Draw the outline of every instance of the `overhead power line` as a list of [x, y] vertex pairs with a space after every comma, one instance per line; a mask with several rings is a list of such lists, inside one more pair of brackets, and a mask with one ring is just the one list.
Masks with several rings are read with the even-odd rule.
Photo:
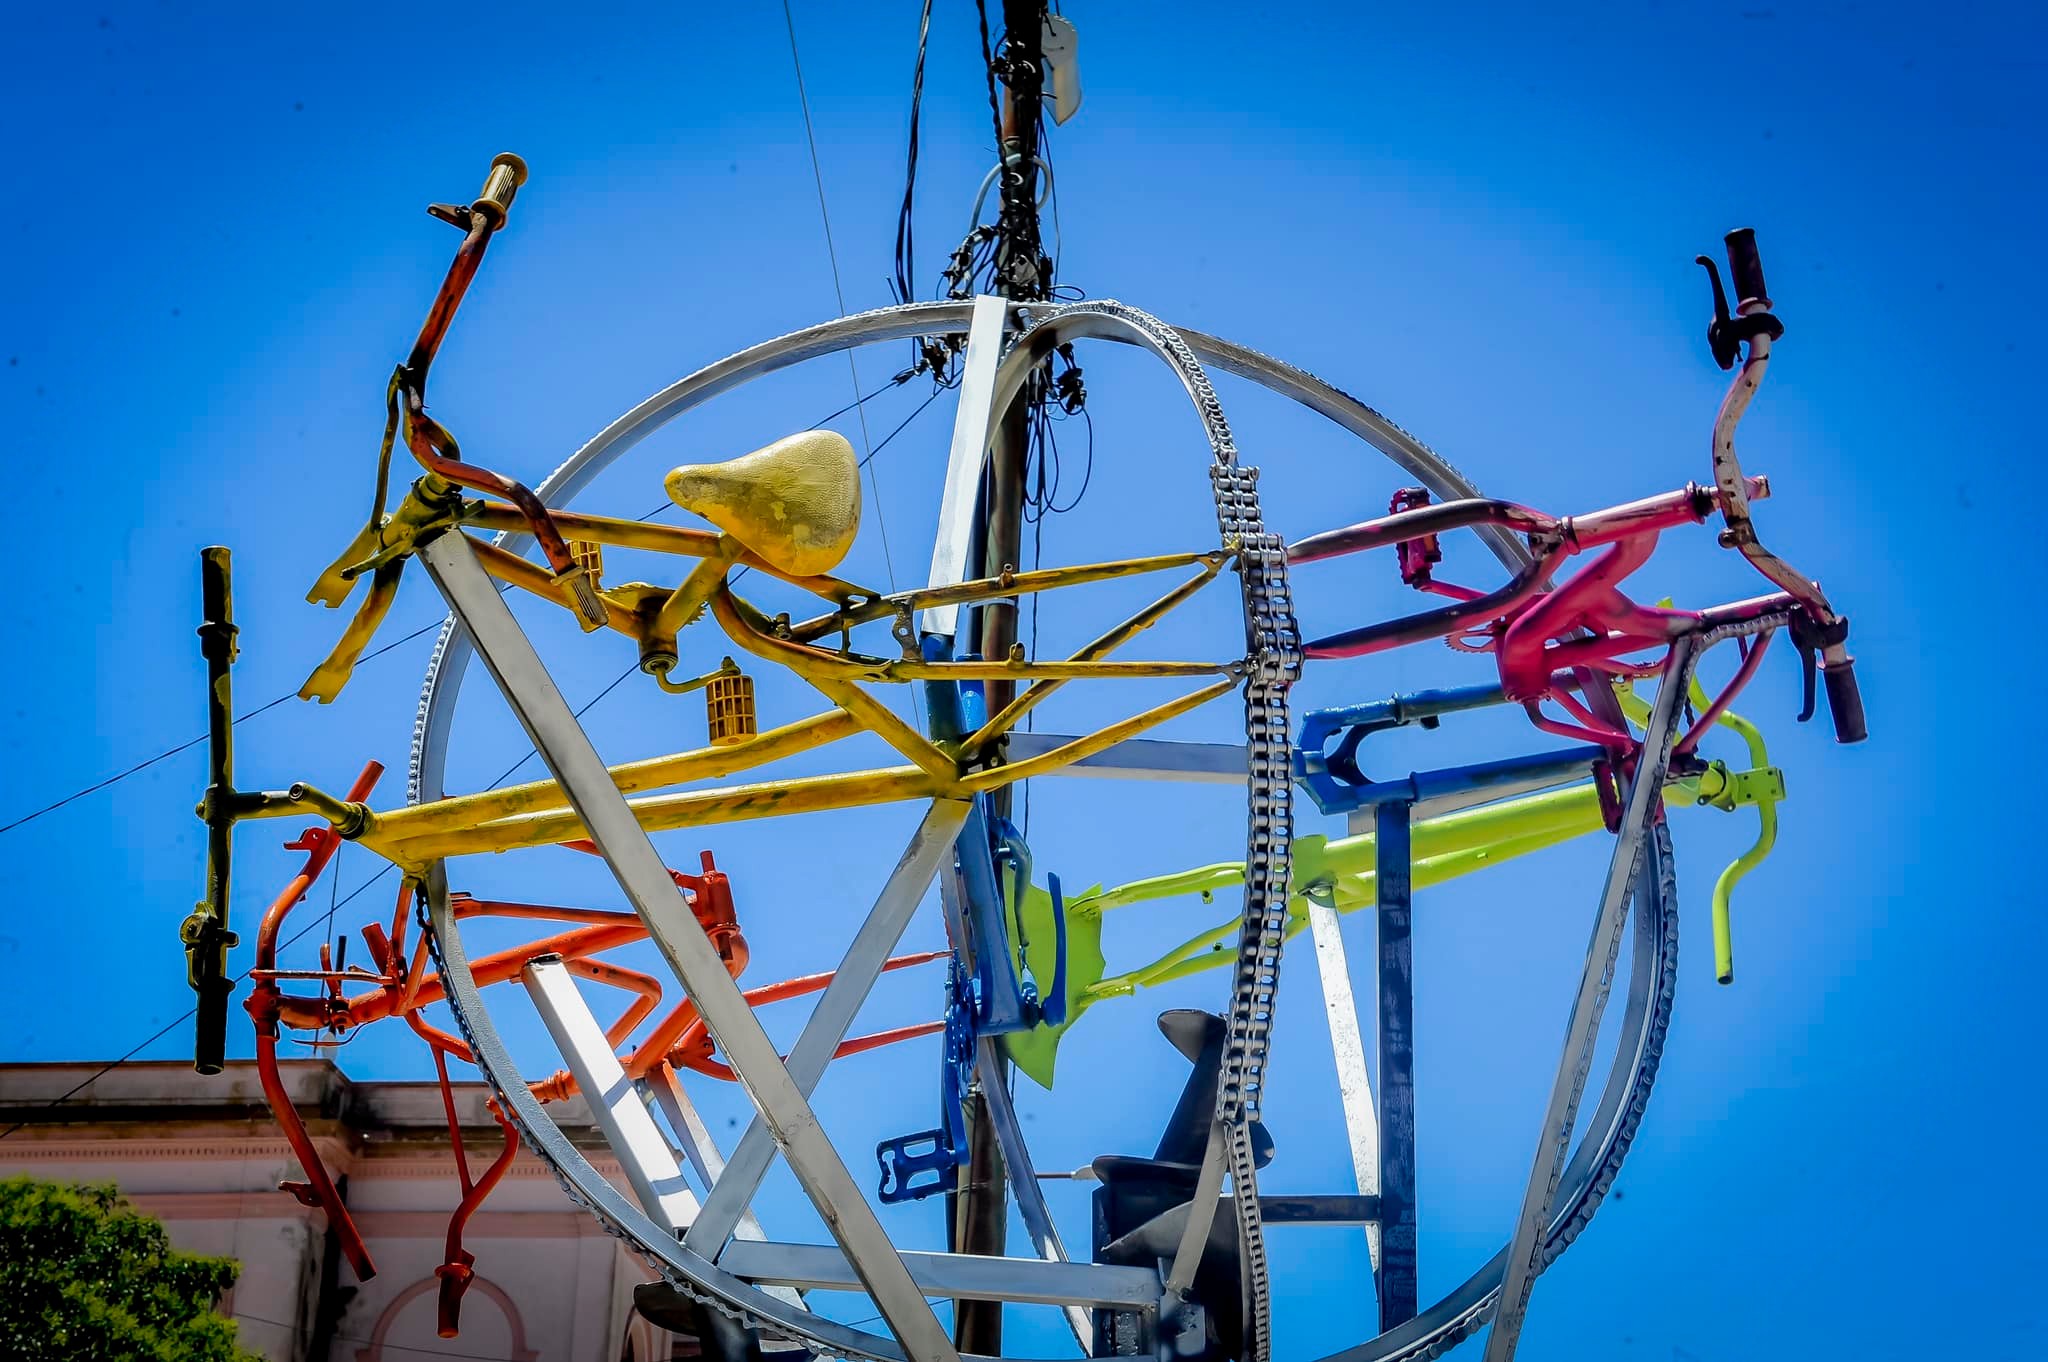
[[[4, 834], [110, 786], [205, 742], [208, 735], [202, 734], [167, 749], [122, 771], [87, 786], [0, 826], [0, 834]], [[439, 628], [442, 621], [436, 620], [365, 655], [358, 664], [372, 660]], [[238, 725], [259, 716], [295, 697], [299, 693], [295, 690], [279, 696], [237, 717], [233, 722]]]

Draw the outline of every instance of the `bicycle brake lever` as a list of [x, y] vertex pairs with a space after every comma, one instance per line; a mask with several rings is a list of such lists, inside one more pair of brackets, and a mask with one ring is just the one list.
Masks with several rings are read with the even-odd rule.
[[1805, 723], [1811, 720], [1816, 709], [1818, 650], [1799, 637], [1800, 631], [1795, 624], [1794, 634], [1800, 650], [1802, 673], [1802, 707], [1796, 718], [1796, 722]]
[[[1741, 316], [1731, 315], [1727, 298], [1716, 262], [1709, 255], [1696, 255], [1696, 262], [1707, 271], [1713, 296], [1714, 314], [1708, 325], [1707, 337], [1712, 355], [1719, 368], [1725, 371], [1734, 367], [1743, 343], [1758, 335], [1767, 335], [1773, 340], [1781, 339], [1784, 329], [1782, 324], [1768, 309], [1768, 300], [1764, 300], [1766, 309]], [[1749, 248], [1753, 255], [1753, 243]]]

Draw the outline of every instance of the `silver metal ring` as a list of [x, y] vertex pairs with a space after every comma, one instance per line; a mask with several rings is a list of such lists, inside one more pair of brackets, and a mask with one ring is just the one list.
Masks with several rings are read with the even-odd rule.
[[[829, 1353], [891, 1360], [904, 1357], [896, 1342], [800, 1311], [688, 1251], [609, 1185], [559, 1131], [524, 1086], [478, 995], [446, 902], [446, 884], [435, 865], [426, 906], [451, 1004], [483, 1071], [542, 1157], [555, 1167], [567, 1190], [642, 1252], [729, 1313]], [[1597, 1208], [1632, 1140], [1657, 1069], [1670, 1015], [1675, 960], [1675, 900], [1668, 831], [1660, 825], [1645, 847], [1637, 885], [1631, 983], [1621, 1036], [1600, 1105], [1563, 1175], [1543, 1253], [1546, 1264], [1565, 1249]], [[742, 350], [678, 380], [611, 422], [534, 489], [547, 505], [565, 505], [618, 457], [681, 413], [766, 374], [845, 349], [924, 335], [966, 332], [972, 303], [951, 300], [905, 304], [828, 321]], [[1479, 490], [1445, 460], [1378, 412], [1318, 377], [1260, 352], [1198, 331], [1178, 331], [1203, 362], [1299, 402], [1366, 441], [1443, 501], [1477, 496]], [[1481, 1326], [1489, 1315], [1504, 1272], [1505, 1249], [1449, 1295], [1399, 1328], [1329, 1357], [1325, 1362], [1405, 1362], [1434, 1357]], [[426, 672], [409, 766], [408, 799], [415, 804], [441, 798], [455, 702], [473, 648], [452, 620], [444, 625]], [[1512, 570], [1529, 561], [1523, 545], [1505, 532], [1490, 528], [1479, 532], [1497, 558]], [[522, 552], [531, 536], [508, 532], [496, 537], [501, 547]]]

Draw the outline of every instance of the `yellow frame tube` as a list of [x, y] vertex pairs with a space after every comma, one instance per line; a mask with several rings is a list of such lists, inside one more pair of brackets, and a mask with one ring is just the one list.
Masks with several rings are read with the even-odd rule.
[[[1223, 555], [1215, 555], [1205, 563], [1203, 572], [1183, 583], [1126, 620], [1083, 647], [1068, 660], [1075, 663], [1096, 661], [1153, 624], [1212, 580], [1226, 559]], [[1010, 731], [1023, 716], [1064, 684], [1061, 678], [1049, 678], [1025, 689], [962, 744], [963, 751], [970, 755], [978, 754], [986, 745]]]
[[950, 781], [959, 775], [959, 764], [955, 758], [928, 740], [880, 700], [870, 695], [852, 682], [807, 676], [805, 680], [827, 697], [851, 713], [869, 730], [933, 778]]
[[1201, 563], [1208, 564], [1207, 577], [1211, 577], [1235, 555], [1222, 550], [1152, 556], [1007, 574], [991, 578], [980, 578], [945, 586], [897, 592], [845, 609], [801, 622], [791, 627], [790, 638], [804, 643], [903, 611], [943, 604], [958, 604], [1005, 596], [1031, 594], [1059, 588], [1152, 573]]
[[[863, 729], [859, 720], [843, 709], [834, 709], [764, 732], [737, 745], [708, 747], [614, 766], [608, 771], [621, 793], [632, 794], [696, 780], [730, 775], [787, 756], [820, 747]], [[566, 809], [569, 804], [555, 781], [543, 780], [372, 814], [364, 836], [400, 842], [430, 834], [457, 832], [516, 815]]]
[[[716, 532], [551, 509], [549, 514], [565, 537], [665, 554], [699, 558], [716, 557], [721, 534]], [[747, 550], [735, 561], [833, 602], [875, 597], [880, 594], [825, 574], [808, 577], [787, 573]], [[466, 512], [462, 523], [484, 529], [527, 533], [531, 528], [519, 510], [502, 502], [482, 501]]]
[[[488, 575], [580, 615], [574, 600], [545, 567], [493, 544], [470, 536], [470, 545]], [[600, 591], [599, 598], [607, 613], [606, 627], [638, 642], [646, 629], [636, 613], [623, 607]]]
[[[1146, 965], [1098, 981], [1081, 996], [1089, 1003], [1194, 975], [1235, 960], [1234, 954], [1216, 949], [1236, 936], [1240, 925], [1234, 920], [1194, 936]], [[1598, 828], [1564, 828], [1503, 842], [1463, 847], [1413, 863], [1413, 881], [1416, 888], [1432, 887], [1489, 866], [1551, 847]], [[1375, 906], [1376, 875], [1372, 870], [1337, 877], [1335, 903], [1338, 912], [1348, 913]], [[1293, 938], [1306, 924], [1305, 893], [1296, 893], [1291, 899], [1283, 936]], [[1219, 877], [1209, 888], [1223, 888], [1241, 881], [1241, 872], [1234, 878]]]
[[[650, 833], [791, 814], [817, 812], [958, 794], [954, 786], [914, 767], [895, 767], [740, 785], [713, 790], [648, 796], [628, 801], [639, 824]], [[588, 836], [580, 818], [571, 810], [551, 810], [492, 821], [472, 828], [430, 833], [398, 842], [374, 827], [359, 840], [404, 868], [414, 868], [440, 858], [466, 854], [508, 851], [555, 844]]]
[[984, 770], [960, 780], [962, 788], [977, 793], [1057, 770], [1096, 754], [1158, 724], [1192, 710], [1237, 688], [1237, 681], [1231, 677], [1096, 731], [1037, 757]]
[[1069, 660], [1017, 662], [991, 661], [937, 662], [905, 661], [885, 663], [881, 679], [893, 681], [918, 680], [994, 680], [1021, 677], [1054, 680], [1099, 679], [1182, 678], [1234, 674], [1239, 662], [1175, 661], [1131, 661]]
[[758, 610], [723, 586], [710, 597], [711, 613], [733, 643], [752, 655], [788, 669], [812, 683], [899, 682], [916, 679], [998, 679], [1048, 677], [1063, 679], [1199, 677], [1221, 674], [1236, 668], [1237, 663], [1162, 661], [1124, 662], [1011, 662], [1000, 660], [973, 662], [937, 662], [853, 658], [765, 633], [754, 620], [766, 620]]

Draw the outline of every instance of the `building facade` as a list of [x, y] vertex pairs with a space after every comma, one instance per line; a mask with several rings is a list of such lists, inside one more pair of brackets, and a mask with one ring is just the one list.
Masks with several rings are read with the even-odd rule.
[[[278, 1185], [303, 1175], [265, 1105], [254, 1063], [231, 1063], [222, 1075], [202, 1078], [181, 1062], [130, 1062], [95, 1077], [96, 1064], [0, 1065], [0, 1129], [20, 1125], [0, 1143], [0, 1176], [26, 1174], [50, 1181], [114, 1183], [136, 1207], [163, 1220], [178, 1248], [239, 1260], [240, 1278], [220, 1308], [237, 1320], [242, 1343], [278, 1362], [417, 1362], [434, 1356], [510, 1362], [656, 1362], [698, 1355], [694, 1340], [676, 1340], [633, 1314], [632, 1289], [653, 1274], [564, 1195], [550, 1170], [523, 1150], [463, 1232], [476, 1272], [462, 1301], [459, 1337], [438, 1337], [438, 1267], [460, 1187], [440, 1089], [434, 1082], [353, 1082], [326, 1059], [284, 1062], [285, 1086], [343, 1194], [377, 1268], [373, 1279], [359, 1283], [339, 1252], [322, 1210], [302, 1205]], [[453, 1088], [471, 1171], [479, 1176], [504, 1147], [479, 1083]], [[614, 1160], [578, 1103], [560, 1113], [561, 1123], [601, 1171], [623, 1186]]]

